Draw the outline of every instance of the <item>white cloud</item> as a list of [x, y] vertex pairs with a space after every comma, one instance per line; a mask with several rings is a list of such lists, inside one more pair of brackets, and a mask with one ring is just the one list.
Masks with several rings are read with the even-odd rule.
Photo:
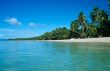
[[31, 22], [30, 21], [29, 26], [34, 27], [38, 26], [36, 24], [36, 23]]
[[9, 17], [5, 19], [5, 23], [6, 22], [12, 25], [21, 25], [21, 23], [17, 18], [11, 17]]
[[37, 27], [46, 26], [46, 24], [39, 24], [31, 22], [29, 24], [30, 27]]

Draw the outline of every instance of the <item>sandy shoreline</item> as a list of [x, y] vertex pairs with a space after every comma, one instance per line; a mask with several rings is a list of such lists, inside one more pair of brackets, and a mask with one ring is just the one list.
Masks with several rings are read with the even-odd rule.
[[72, 38], [72, 39], [59, 40], [40, 40], [42, 41], [46, 41], [59, 42], [101, 42], [110, 43], [110, 37], [102, 37], [100, 38], [89, 38], [77, 39]]

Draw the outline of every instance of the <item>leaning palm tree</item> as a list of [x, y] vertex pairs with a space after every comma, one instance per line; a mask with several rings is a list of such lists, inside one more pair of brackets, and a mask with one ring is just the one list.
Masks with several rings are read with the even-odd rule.
[[87, 28], [86, 21], [85, 17], [83, 13], [84, 12], [80, 12], [78, 19], [79, 24], [82, 25], [82, 32], [81, 37], [86, 36], [86, 32], [88, 27]]

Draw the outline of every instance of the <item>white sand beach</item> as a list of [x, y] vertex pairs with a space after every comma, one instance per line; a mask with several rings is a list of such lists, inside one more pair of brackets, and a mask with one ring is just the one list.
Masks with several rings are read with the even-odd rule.
[[59, 40], [43, 40], [46, 41], [59, 42], [101, 42], [110, 43], [110, 37], [102, 37], [98, 38], [88, 38], [78, 39], [70, 38], [72, 39]]

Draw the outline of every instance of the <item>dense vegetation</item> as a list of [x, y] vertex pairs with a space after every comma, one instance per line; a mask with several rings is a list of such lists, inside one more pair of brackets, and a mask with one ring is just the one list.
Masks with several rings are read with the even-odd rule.
[[61, 39], [59, 40], [63, 39], [76, 38], [86, 38], [91, 37], [89, 38], [94, 37], [109, 37], [110, 35], [110, 21], [108, 12], [107, 12], [104, 10], [100, 9], [96, 7], [90, 12], [90, 17], [91, 21], [88, 21], [85, 16], [83, 12], [80, 12], [80, 13], [77, 19], [71, 22], [70, 29], [65, 28], [67, 27], [58, 28], [50, 32], [47, 32], [40, 36], [32, 38], [22, 38], [24, 39], [20, 38], [19, 38], [15, 40], [20, 40], [20, 39], [24, 40], [28, 39], [26, 40], [56, 40]]
[[96, 7], [91, 11], [90, 16], [91, 22], [88, 22], [88, 21], [85, 16], [83, 12], [80, 12], [79, 16], [77, 17], [79, 18], [71, 22], [70, 29], [65, 28], [67, 27], [59, 28], [58, 28], [54, 30], [51, 32], [47, 32], [42, 35], [38, 37], [33, 38], [35, 39], [46, 40], [52, 40], [61, 39], [76, 38], [81, 38], [96, 37], [109, 37], [110, 35], [110, 25], [109, 14], [104, 10], [99, 9], [99, 8]]
[[63, 39], [67, 39], [69, 36], [69, 30], [65, 27], [61, 28], [58, 28], [56, 29], [51, 32], [47, 32], [42, 35], [38, 37], [35, 38], [39, 40], [40, 40], [44, 39], [42, 40], [50, 40]]

